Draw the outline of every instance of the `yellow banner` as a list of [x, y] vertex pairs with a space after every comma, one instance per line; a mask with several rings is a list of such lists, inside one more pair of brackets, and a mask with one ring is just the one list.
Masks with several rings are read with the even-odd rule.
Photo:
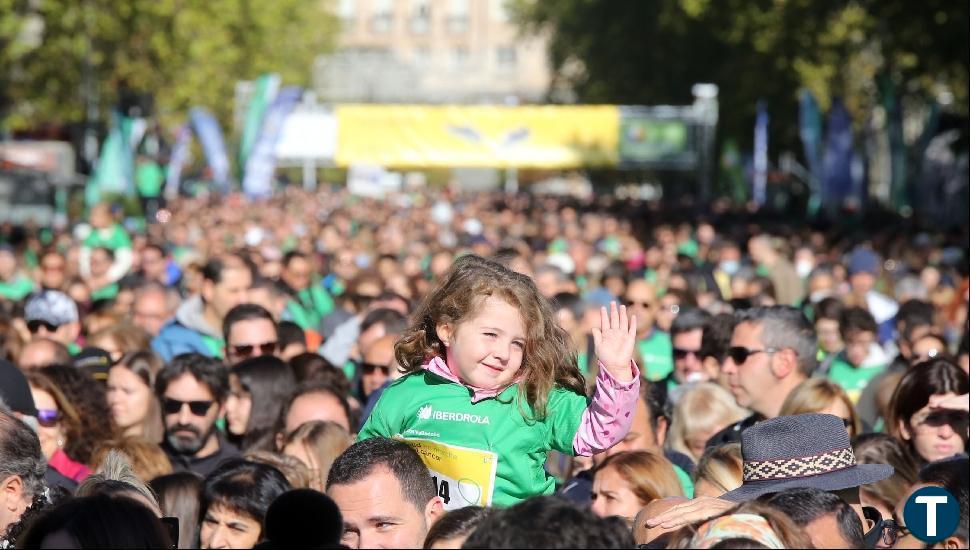
[[336, 165], [367, 164], [398, 168], [465, 167], [568, 168], [617, 164], [620, 110], [614, 106], [526, 106], [520, 107], [484, 106], [349, 105], [335, 108], [338, 130]]

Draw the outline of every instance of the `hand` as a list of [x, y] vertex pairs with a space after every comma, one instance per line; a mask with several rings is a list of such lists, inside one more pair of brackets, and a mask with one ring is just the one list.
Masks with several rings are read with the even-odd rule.
[[932, 409], [944, 409], [970, 412], [970, 394], [957, 395], [952, 393], [941, 395], [934, 395], [929, 398], [928, 406]]
[[595, 355], [613, 377], [622, 382], [630, 382], [633, 378], [633, 371], [631, 365], [636, 338], [636, 317], [627, 318], [626, 306], [617, 307], [616, 302], [611, 302], [609, 314], [606, 307], [601, 307], [600, 313], [601, 319], [601, 327], [593, 329]]
[[673, 507], [661, 514], [647, 520], [647, 526], [652, 528], [659, 526], [664, 529], [676, 529], [688, 524], [699, 522], [720, 515], [738, 505], [736, 503], [712, 497], [699, 497]]

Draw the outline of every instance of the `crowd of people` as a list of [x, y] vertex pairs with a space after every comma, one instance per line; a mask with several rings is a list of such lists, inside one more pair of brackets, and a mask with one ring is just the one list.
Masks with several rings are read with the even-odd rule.
[[669, 548], [924, 548], [905, 522], [904, 504], [921, 487], [944, 487], [960, 501], [960, 526], [935, 547], [960, 548], [968, 545], [970, 391], [967, 319], [970, 278], [967, 231], [924, 231], [910, 223], [815, 226], [725, 210], [703, 215], [605, 195], [587, 200], [522, 194], [409, 191], [374, 200], [331, 188], [313, 193], [288, 187], [269, 200], [250, 203], [240, 196], [179, 198], [145, 221], [104, 202], [70, 227], [0, 226], [0, 548], [89, 547], [243, 548], [309, 547], [472, 548], [548, 547]]

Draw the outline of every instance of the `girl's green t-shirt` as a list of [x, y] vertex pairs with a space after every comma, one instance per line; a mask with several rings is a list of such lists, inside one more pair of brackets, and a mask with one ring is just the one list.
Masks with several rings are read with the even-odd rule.
[[546, 418], [540, 420], [526, 420], [522, 411], [533, 417], [531, 409], [520, 397], [518, 385], [512, 385], [497, 396], [472, 403], [470, 389], [429, 372], [421, 371], [404, 376], [386, 389], [359, 434], [358, 440], [381, 437], [402, 439], [417, 451], [431, 472], [447, 510], [471, 505], [508, 507], [533, 496], [551, 494], [555, 488], [555, 478], [545, 471], [544, 465], [550, 449], [573, 456], [573, 441], [588, 403], [586, 396], [558, 387], [549, 396]]

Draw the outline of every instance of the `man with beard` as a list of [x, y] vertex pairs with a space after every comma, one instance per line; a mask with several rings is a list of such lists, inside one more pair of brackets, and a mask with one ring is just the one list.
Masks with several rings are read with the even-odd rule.
[[162, 445], [172, 464], [174, 471], [190, 471], [206, 477], [223, 461], [239, 455], [238, 451], [226, 441], [216, 429], [216, 420], [224, 414], [224, 407], [229, 388], [227, 370], [219, 360], [194, 353], [177, 356], [158, 374], [156, 381], [156, 392], [161, 403], [165, 428], [165, 436]]

